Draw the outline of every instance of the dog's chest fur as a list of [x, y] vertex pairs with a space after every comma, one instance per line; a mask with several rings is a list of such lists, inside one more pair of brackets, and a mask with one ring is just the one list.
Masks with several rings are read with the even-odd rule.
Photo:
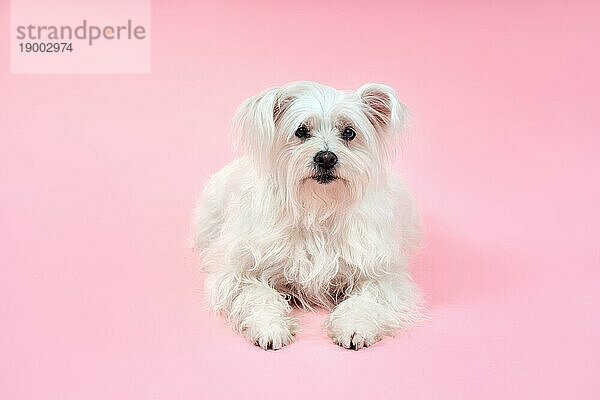
[[299, 304], [306, 306], [316, 305], [328, 307], [338, 302], [351, 289], [356, 279], [356, 271], [349, 262], [347, 252], [339, 245], [345, 235], [338, 232], [337, 236], [323, 227], [315, 226], [312, 230], [302, 229], [290, 229], [288, 240], [283, 240], [278, 263], [274, 264], [269, 277], [270, 283], [282, 292], [292, 295]]
[[309, 307], [313, 305], [328, 307], [335, 305], [351, 292], [358, 280], [365, 275], [370, 267], [382, 265], [393, 246], [379, 231], [370, 226], [366, 226], [363, 220], [357, 216], [345, 218], [321, 221], [310, 219], [303, 224], [289, 226], [269, 248], [273, 257], [270, 263], [270, 267], [263, 271], [270, 284], [282, 292], [292, 295], [296, 302], [300, 305]]

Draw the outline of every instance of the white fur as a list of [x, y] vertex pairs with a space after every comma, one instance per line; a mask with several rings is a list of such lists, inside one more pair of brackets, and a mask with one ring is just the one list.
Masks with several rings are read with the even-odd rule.
[[[312, 82], [297, 82], [266, 91], [245, 101], [237, 112], [234, 131], [237, 147], [246, 154], [229, 164], [211, 178], [194, 212], [193, 229], [193, 246], [200, 254], [203, 269], [207, 272], [206, 289], [211, 308], [225, 315], [233, 328], [261, 347], [277, 349], [292, 342], [297, 326], [290, 313], [293, 304], [309, 308], [315, 306], [333, 309], [325, 325], [334, 342], [346, 348], [366, 347], [408, 325], [419, 316], [420, 294], [407, 273], [407, 259], [417, 240], [418, 220], [408, 191], [390, 168], [399, 134], [406, 124], [407, 110], [398, 101], [392, 89], [385, 85], [368, 84], [353, 92], [340, 91]], [[333, 151], [339, 159], [335, 171], [338, 180], [323, 185], [310, 177], [316, 173], [312, 157], [321, 150]], [[310, 128], [311, 137], [304, 141], [294, 135], [301, 123]], [[350, 141], [343, 140], [340, 133], [347, 125], [354, 128], [357, 137]]]

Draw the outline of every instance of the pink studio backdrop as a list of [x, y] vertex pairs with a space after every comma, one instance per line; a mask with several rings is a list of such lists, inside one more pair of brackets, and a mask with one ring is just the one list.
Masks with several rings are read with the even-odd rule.
[[[600, 228], [599, 101], [600, 91], [597, 20], [600, 9], [597, 2], [388, 2], [222, 2], [211, 5], [153, 0], [150, 75], [10, 75], [8, 1], [0, 3], [0, 399], [311, 399], [600, 399]], [[255, 348], [202, 309], [202, 278], [186, 245], [190, 210], [207, 177], [232, 159], [228, 130], [233, 112], [241, 100], [269, 86], [299, 80], [315, 80], [341, 88], [356, 88], [369, 80], [391, 84], [414, 113], [414, 128], [397, 166], [415, 191], [426, 225], [425, 247], [413, 264], [414, 275], [427, 295], [431, 319], [365, 351], [353, 352], [333, 346], [320, 327], [325, 314], [299, 313], [304, 328], [293, 345], [274, 353]]]

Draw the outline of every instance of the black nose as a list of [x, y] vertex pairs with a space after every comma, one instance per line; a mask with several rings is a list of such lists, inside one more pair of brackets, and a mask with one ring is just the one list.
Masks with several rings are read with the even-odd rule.
[[321, 169], [327, 170], [333, 168], [336, 164], [338, 160], [336, 155], [329, 151], [319, 151], [314, 157], [314, 161]]

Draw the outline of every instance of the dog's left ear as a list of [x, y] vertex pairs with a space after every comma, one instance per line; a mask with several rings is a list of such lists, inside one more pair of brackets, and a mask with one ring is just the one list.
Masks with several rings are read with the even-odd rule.
[[272, 147], [276, 139], [275, 134], [275, 128], [276, 122], [287, 105], [289, 101], [283, 94], [281, 88], [271, 88], [263, 92], [244, 101], [238, 109], [234, 121], [234, 139], [235, 147], [244, 151], [255, 164], [264, 164], [269, 161]]
[[362, 86], [356, 92], [365, 107], [365, 112], [371, 122], [377, 130], [392, 133], [398, 133], [407, 127], [409, 114], [407, 107], [403, 104], [399, 102], [393, 89], [386, 85], [374, 83], [370, 83]]

